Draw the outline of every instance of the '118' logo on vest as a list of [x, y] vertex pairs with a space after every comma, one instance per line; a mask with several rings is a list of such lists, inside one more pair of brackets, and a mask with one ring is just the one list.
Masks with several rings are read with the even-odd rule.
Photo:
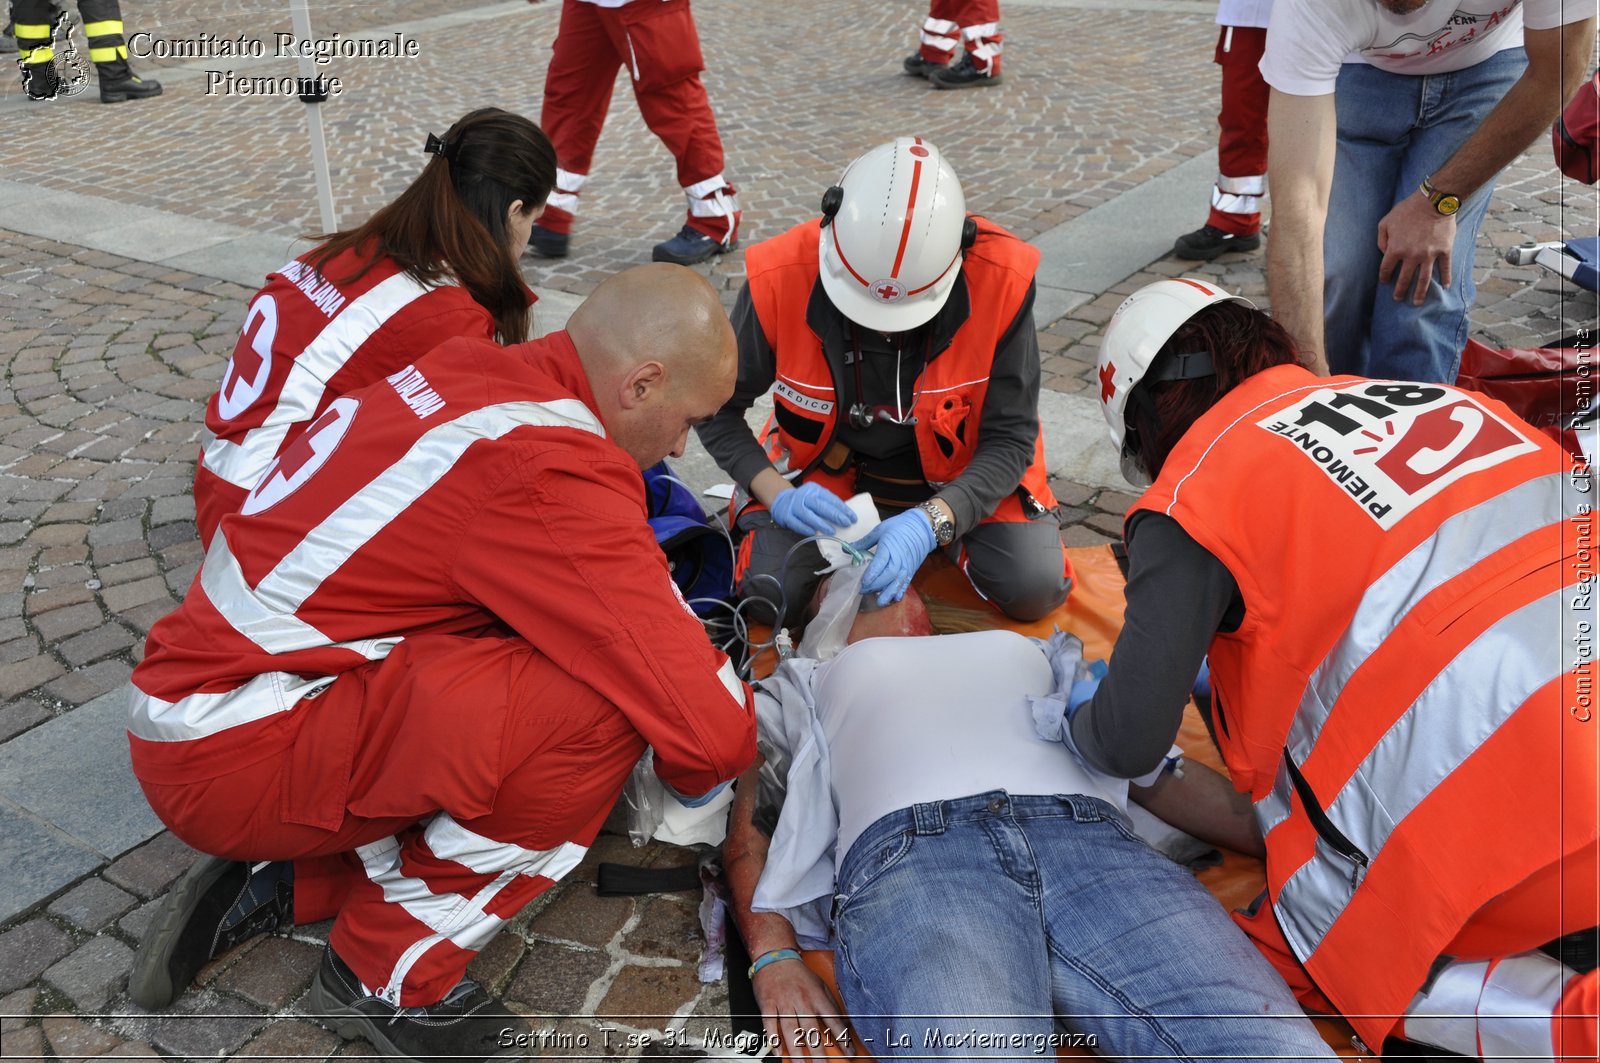
[[1427, 384], [1364, 382], [1315, 390], [1308, 397], [1255, 423], [1296, 445], [1382, 527], [1388, 529], [1430, 497], [1462, 477], [1538, 449], [1535, 443], [1465, 393]]

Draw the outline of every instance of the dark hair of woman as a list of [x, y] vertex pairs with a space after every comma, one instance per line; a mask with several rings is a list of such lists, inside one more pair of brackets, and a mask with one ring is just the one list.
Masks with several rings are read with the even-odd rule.
[[1168, 455], [1195, 421], [1244, 380], [1274, 365], [1303, 364], [1288, 332], [1265, 313], [1234, 300], [1208, 306], [1182, 325], [1162, 348], [1153, 365], [1181, 352], [1210, 351], [1216, 375], [1139, 386], [1149, 388], [1155, 414], [1152, 419], [1144, 405], [1139, 403], [1133, 426], [1137, 429], [1139, 461], [1152, 478], [1158, 475]]
[[517, 261], [520, 250], [511, 248], [507, 218], [512, 203], [521, 200], [523, 216], [541, 209], [554, 186], [556, 165], [553, 148], [544, 133], [532, 121], [493, 106], [474, 110], [456, 121], [442, 138], [428, 138], [429, 160], [421, 174], [393, 201], [356, 228], [310, 237], [322, 242], [308, 260], [318, 270], [344, 251], [359, 247], [367, 260], [350, 278], [332, 278], [344, 284], [358, 279], [383, 257], [391, 258], [420, 282], [432, 284], [452, 276], [493, 317], [501, 343], [523, 342], [528, 334], [528, 299]]

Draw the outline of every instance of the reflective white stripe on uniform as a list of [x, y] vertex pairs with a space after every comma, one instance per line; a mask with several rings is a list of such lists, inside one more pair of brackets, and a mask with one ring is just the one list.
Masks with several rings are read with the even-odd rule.
[[1483, 1059], [1487, 1063], [1513, 1060], [1554, 1058], [1555, 1052], [1552, 1018], [1564, 988], [1576, 972], [1543, 952], [1526, 952], [1495, 961], [1452, 961], [1439, 971], [1430, 985], [1409, 1004], [1404, 1021], [1404, 1036], [1408, 1040]]
[[991, 22], [964, 27], [961, 31], [962, 38], [967, 41], [996, 36], [999, 32], [998, 22]]
[[1439, 972], [1425, 993], [1419, 993], [1408, 1006], [1404, 1019], [1404, 1037], [1408, 1041], [1421, 1043], [1475, 1057], [1477, 1053], [1477, 1010], [1480, 994], [1488, 971], [1489, 961], [1452, 961]]
[[1265, 174], [1234, 177], [1219, 174], [1212, 193], [1212, 206], [1223, 213], [1242, 214], [1260, 213], [1261, 199], [1267, 194], [1266, 178]]
[[580, 193], [587, 180], [588, 175], [565, 170], [557, 167], [555, 186], [560, 191], [576, 195]]
[[577, 867], [588, 848], [569, 841], [549, 850], [530, 850], [513, 843], [498, 842], [468, 830], [442, 811], [424, 829], [423, 840], [433, 855], [495, 878], [470, 898], [455, 893], [435, 891], [427, 882], [404, 874], [398, 842], [392, 838], [357, 850], [369, 879], [382, 889], [386, 902], [397, 904], [433, 932], [412, 943], [399, 958], [386, 984], [377, 994], [396, 1002], [406, 976], [428, 951], [445, 940], [466, 951], [479, 951], [500, 928], [504, 920], [485, 911], [492, 899], [519, 876], [540, 876], [555, 882]]
[[274, 408], [258, 427], [251, 429], [237, 442], [212, 437], [205, 444], [201, 459], [204, 468], [244, 491], [253, 488], [274, 459], [291, 427], [310, 419], [322, 399], [329, 380], [343, 368], [354, 353], [397, 312], [432, 289], [403, 271], [381, 282], [346, 306], [292, 362]]
[[684, 187], [685, 193], [691, 198], [698, 198], [707, 196], [728, 185], [722, 172], [711, 177]]
[[1500, 1059], [1551, 1058], [1555, 1056], [1553, 1016], [1568, 981], [1578, 973], [1544, 952], [1527, 952], [1502, 959], [1493, 966], [1484, 985], [1478, 1007], [1478, 1041], [1484, 1063], [1496, 1063]]
[[[215, 539], [202, 568], [201, 589], [221, 617], [240, 634], [268, 653], [285, 654], [316, 647], [343, 647], [374, 661], [385, 656], [401, 638], [378, 636], [339, 644], [295, 615], [308, 597], [355, 553], [444, 476], [474, 442], [500, 437], [520, 427], [563, 427], [605, 436], [604, 427], [577, 398], [543, 402], [514, 402], [472, 410], [421, 435], [404, 456], [351, 496], [281, 559], [253, 588], [246, 580], [225, 536]], [[146, 698], [151, 704], [142, 708], [150, 740], [171, 741], [205, 737], [291, 707], [272, 684], [258, 684], [259, 676], [226, 695], [194, 694], [175, 703]], [[172, 726], [157, 723], [157, 718], [176, 721]]]
[[[1559, 589], [1501, 618], [1464, 649], [1430, 681], [1419, 697], [1371, 750], [1326, 809], [1327, 817], [1369, 861], [1375, 861], [1393, 831], [1436, 787], [1483, 745], [1532, 695], [1567, 670], [1562, 647], [1572, 643], [1552, 636], [1576, 622], [1563, 607], [1568, 595]], [[1355, 892], [1365, 871], [1319, 836], [1314, 856], [1285, 881], [1275, 907], [1285, 938], [1303, 963], [1310, 959]]]
[[958, 44], [959, 25], [953, 21], [937, 19], [930, 17], [925, 20], [921, 36], [921, 44], [952, 53]]
[[737, 194], [726, 194], [717, 191], [704, 198], [689, 197], [689, 213], [696, 217], [721, 217], [732, 218], [741, 208]]
[[1332, 708], [1359, 667], [1374, 653], [1424, 598], [1503, 548], [1561, 518], [1581, 501], [1564, 474], [1554, 474], [1525, 482], [1443, 521], [1435, 532], [1373, 581], [1339, 641], [1313, 672], [1288, 734], [1288, 748], [1298, 763], [1308, 758]]
[[564, 211], [569, 214], [576, 214], [579, 201], [578, 195], [559, 192], [552, 192], [548, 197], [546, 203], [547, 207]]
[[319, 677], [309, 680], [287, 673], [275, 672], [257, 675], [241, 686], [227, 692], [194, 694], [174, 702], [168, 702], [131, 686], [128, 729], [138, 739], [155, 742], [184, 741], [208, 736], [220, 729], [214, 723], [220, 719], [230, 720], [229, 726], [252, 721], [292, 708], [299, 700], [333, 683], [333, 677]]
[[1291, 809], [1288, 796], [1292, 791], [1292, 786], [1285, 763], [1280, 759], [1273, 789], [1260, 799], [1254, 802], [1252, 810], [1259, 826], [1263, 837], [1290, 817]]

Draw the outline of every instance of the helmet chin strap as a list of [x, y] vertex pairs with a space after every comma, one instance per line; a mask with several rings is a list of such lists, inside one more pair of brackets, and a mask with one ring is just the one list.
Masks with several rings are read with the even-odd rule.
[[1177, 353], [1159, 357], [1141, 381], [1129, 394], [1124, 416], [1123, 473], [1133, 482], [1128, 470], [1130, 459], [1148, 481], [1153, 481], [1153, 471], [1144, 469], [1138, 458], [1141, 422], [1148, 426], [1152, 436], [1159, 436], [1163, 426], [1149, 385], [1163, 382], [1198, 379], [1216, 375], [1212, 353], [1203, 350]]

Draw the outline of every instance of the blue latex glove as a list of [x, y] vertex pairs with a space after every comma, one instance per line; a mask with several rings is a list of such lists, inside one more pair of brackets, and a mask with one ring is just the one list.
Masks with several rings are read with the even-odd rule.
[[1073, 681], [1067, 698], [1066, 705], [1061, 722], [1061, 739], [1068, 748], [1081, 759], [1081, 755], [1072, 737], [1071, 725], [1076, 712], [1091, 700], [1108, 670], [1106, 663], [1102, 659], [1089, 663], [1090, 676]]
[[801, 535], [831, 534], [840, 528], [847, 527], [855, 522], [855, 514], [845, 502], [819, 484], [804, 483], [795, 488], [779, 493], [769, 508], [773, 519], [779, 526]]
[[682, 794], [669, 784], [662, 780], [663, 787], [676, 799], [687, 808], [698, 808], [708, 803], [716, 797], [729, 785], [729, 781], [724, 781], [718, 784], [714, 788], [702, 795], [694, 796], [686, 796]]
[[930, 520], [921, 510], [911, 509], [885, 520], [851, 546], [863, 552], [876, 546], [876, 550], [863, 576], [861, 591], [863, 595], [880, 592], [877, 603], [881, 608], [903, 597], [916, 570], [937, 544]]
[[1202, 661], [1198, 674], [1192, 689], [1193, 693], [1197, 696], [1210, 697], [1212, 693], [1209, 665], [1209, 658], [1205, 657]]

